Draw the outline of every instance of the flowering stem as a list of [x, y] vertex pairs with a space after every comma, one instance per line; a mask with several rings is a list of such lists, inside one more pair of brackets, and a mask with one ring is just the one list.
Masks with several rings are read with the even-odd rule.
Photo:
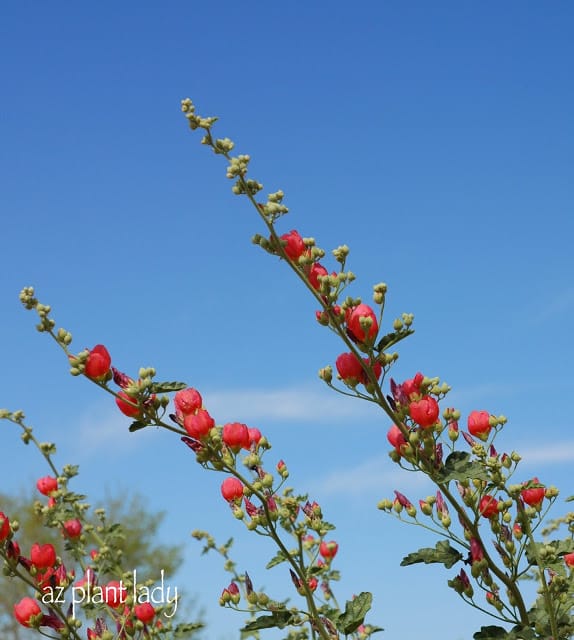
[[[528, 627], [530, 623], [528, 613], [520, 590], [514, 581], [497, 566], [491, 558], [484, 545], [482, 545], [483, 554], [488, 563], [489, 568], [513, 595], [520, 615], [520, 623]], [[478, 540], [481, 540], [478, 528], [469, 518], [465, 510], [460, 506], [458, 502], [450, 491], [448, 485], [433, 480], [448, 501], [456, 511], [463, 526], [468, 529], [472, 536]]]
[[518, 502], [519, 516], [523, 516], [521, 520], [524, 532], [527, 537], [530, 541], [530, 545], [537, 565], [539, 579], [542, 589], [542, 593], [544, 600], [546, 613], [548, 614], [552, 637], [556, 640], [559, 638], [557, 621], [552, 599], [545, 576], [545, 569], [543, 564], [535, 541], [533, 538], [533, 530], [530, 523], [530, 519], [524, 514], [524, 507]]
[[330, 640], [330, 636], [320, 618], [315, 603], [313, 593], [308, 585], [304, 570], [302, 569], [303, 563], [301, 556], [301, 567], [296, 562], [278, 534], [267, 502], [267, 496], [259, 491], [253, 488], [249, 480], [245, 477], [232, 466], [224, 463], [224, 469], [238, 479], [254, 493], [259, 499], [262, 505], [268, 525], [268, 534], [280, 550], [285, 558], [291, 566], [298, 578], [306, 600], [309, 610], [308, 614], [320, 636], [325, 640]]
[[[274, 227], [275, 216], [266, 216], [254, 196], [255, 191], [251, 188], [244, 176], [245, 172], [238, 175], [237, 179], [243, 193], [250, 201], [267, 228], [273, 241], [274, 248], [280, 257], [286, 261], [289, 267], [303, 283], [324, 310], [334, 320], [330, 304], [311, 284], [306, 276], [288, 256]], [[332, 322], [332, 328], [359, 361], [367, 378], [373, 389], [374, 402], [379, 405], [384, 412], [398, 427], [408, 440], [409, 430], [398, 414], [389, 404], [382, 391], [378, 381], [370, 367], [365, 364], [359, 351], [350, 339], [339, 322]], [[481, 540], [478, 528], [469, 518], [465, 510], [458, 502], [448, 488], [448, 484], [441, 483], [435, 476], [430, 457], [422, 450], [419, 454], [421, 464], [419, 468], [433, 481], [456, 511], [462, 524], [477, 540]], [[519, 589], [512, 579], [499, 569], [482, 544], [485, 558], [491, 570], [513, 595], [519, 614], [521, 623], [526, 626], [530, 625], [526, 607]], [[232, 157], [227, 151], [223, 151], [214, 142], [209, 125], [205, 127], [201, 125], [205, 132], [205, 136], [203, 142], [212, 148], [216, 153], [224, 156], [228, 162], [232, 165]], [[342, 391], [347, 395], [353, 395]]]

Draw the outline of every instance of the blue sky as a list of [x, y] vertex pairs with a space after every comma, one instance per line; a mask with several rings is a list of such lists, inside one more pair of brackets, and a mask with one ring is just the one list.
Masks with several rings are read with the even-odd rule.
[[[483, 620], [464, 608], [446, 586], [446, 571], [424, 567], [398, 568], [402, 556], [433, 540], [382, 515], [374, 506], [396, 488], [417, 500], [429, 492], [396, 472], [386, 455], [387, 420], [366, 407], [331, 395], [315, 376], [342, 351], [331, 334], [314, 323], [314, 303], [283, 265], [252, 246], [249, 238], [263, 228], [247, 203], [231, 194], [223, 163], [200, 145], [178, 110], [181, 98], [191, 96], [202, 115], [218, 115], [217, 135], [232, 137], [238, 152], [252, 155], [252, 171], [269, 192], [282, 188], [291, 211], [280, 230], [298, 229], [328, 250], [344, 242], [351, 247], [350, 266], [358, 277], [352, 294], [369, 299], [373, 282], [388, 282], [387, 323], [403, 311], [415, 313], [416, 334], [402, 346], [394, 378], [408, 378], [419, 370], [446, 380], [453, 388], [450, 404], [509, 416], [499, 449], [518, 449], [524, 456], [524, 480], [535, 474], [569, 494], [574, 447], [570, 409], [573, 378], [570, 365], [574, 302], [572, 241], [574, 111], [572, 3], [488, 2], [231, 3], [133, 2], [118, 3], [4, 3], [0, 9], [0, 46], [3, 60], [0, 147], [1, 200], [0, 343], [4, 372], [0, 405], [24, 409], [41, 437], [59, 443], [60, 461], [81, 463], [78, 489], [100, 499], [107, 490], [137, 489], [148, 496], [150, 507], [169, 509], [163, 539], [186, 545], [186, 564], [176, 581], [206, 609], [211, 639], [234, 639], [239, 619], [215, 603], [227, 580], [216, 559], [202, 558], [188, 531], [207, 527], [222, 540], [232, 534], [249, 559], [244, 565], [257, 582], [287, 593], [284, 575], [261, 568], [272, 551], [257, 545], [229, 515], [219, 495], [219, 478], [196, 468], [192, 455], [166, 432], [126, 434], [127, 422], [92, 385], [68, 376], [66, 362], [17, 303], [20, 287], [33, 283], [41, 300], [52, 304], [57, 322], [72, 331], [78, 349], [105, 342], [117, 367], [135, 375], [140, 365], [155, 365], [161, 378], [185, 380], [199, 389], [218, 424], [235, 419], [260, 428], [275, 445], [268, 460], [286, 459], [295, 488], [309, 490], [338, 529], [341, 600], [362, 589], [375, 592], [372, 621], [386, 627], [386, 638], [467, 639]], [[45, 472], [38, 457], [5, 424], [2, 440], [4, 487], [16, 490]]]

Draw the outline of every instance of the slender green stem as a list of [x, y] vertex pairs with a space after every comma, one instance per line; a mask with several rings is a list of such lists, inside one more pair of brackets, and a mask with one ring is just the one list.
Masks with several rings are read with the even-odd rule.
[[290, 565], [300, 581], [300, 585], [304, 592], [304, 596], [307, 602], [310, 617], [316, 626], [321, 638], [325, 640], [330, 640], [330, 636], [321, 621], [316, 606], [313, 593], [308, 585], [302, 562], [300, 566], [298, 565], [278, 534], [269, 508], [267, 498], [270, 497], [253, 488], [249, 480], [246, 478], [231, 465], [224, 464], [224, 469], [237, 478], [257, 496], [261, 503], [265, 514], [268, 525], [268, 533], [282, 553], [285, 558]]
[[557, 621], [552, 599], [545, 576], [545, 568], [538, 552], [537, 546], [532, 534], [533, 531], [530, 524], [530, 520], [524, 512], [524, 508], [518, 502], [519, 516], [524, 516], [521, 518], [524, 533], [530, 541], [533, 554], [537, 565], [539, 580], [542, 588], [542, 592], [545, 604], [545, 608], [548, 615], [553, 640], [559, 640]]
[[[512, 594], [520, 614], [520, 621], [523, 625], [528, 626], [530, 622], [527, 610], [520, 590], [514, 580], [513, 580], [496, 565], [484, 545], [482, 545], [482, 551], [490, 569]], [[468, 529], [471, 535], [478, 540], [482, 540], [478, 528], [475, 523], [471, 521], [466, 512], [460, 505], [451, 492], [446, 484], [434, 481], [442, 492], [444, 496], [456, 511], [463, 526]]]
[[[328, 313], [332, 313], [330, 303], [324, 300], [320, 293], [316, 291], [302, 271], [287, 255], [279, 237], [274, 227], [274, 220], [270, 220], [265, 216], [255, 198], [251, 192], [244, 176], [239, 176], [239, 181], [245, 194], [252, 204], [267, 228], [273, 241], [277, 252], [321, 306]], [[334, 322], [332, 328], [359, 361], [369, 381], [372, 385], [374, 400], [384, 412], [399, 428], [407, 439], [410, 431], [402, 422], [400, 417], [389, 404], [378, 382], [370, 368], [363, 362], [361, 354], [338, 322]], [[439, 481], [433, 476], [431, 461], [424, 451], [418, 453], [421, 469], [443, 493], [448, 502], [456, 511], [461, 522], [477, 540], [481, 540], [478, 529], [468, 516], [465, 510], [458, 502], [448, 488], [448, 485]], [[514, 581], [499, 568], [482, 545], [484, 556], [491, 571], [509, 590], [513, 594], [522, 624], [529, 625], [529, 620], [527, 610], [520, 591]], [[206, 143], [215, 150], [215, 146], [209, 129], [206, 129]], [[229, 153], [222, 153], [229, 163], [231, 158]]]

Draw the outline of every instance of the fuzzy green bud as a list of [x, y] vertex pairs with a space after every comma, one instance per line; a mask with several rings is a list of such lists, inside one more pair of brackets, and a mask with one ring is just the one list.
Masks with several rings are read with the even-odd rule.
[[421, 511], [424, 515], [428, 516], [432, 515], [433, 511], [432, 505], [428, 503], [428, 501], [421, 500], [420, 499], [419, 504]]
[[451, 427], [453, 426], [449, 426], [448, 431], [448, 435], [450, 442], [454, 442], [458, 439], [459, 435], [459, 430], [454, 428]]
[[342, 245], [333, 250], [333, 255], [337, 261], [342, 264], [344, 263], [350, 251], [348, 245]]
[[272, 487], [273, 483], [273, 475], [269, 473], [266, 473], [263, 478], [262, 477], [261, 483], [263, 487], [268, 488]]
[[555, 486], [551, 485], [551, 486], [546, 488], [545, 493], [545, 497], [549, 499], [555, 498], [559, 495], [559, 491]]
[[412, 324], [414, 320], [414, 314], [410, 314], [404, 313], [401, 316], [405, 326], [410, 327]]

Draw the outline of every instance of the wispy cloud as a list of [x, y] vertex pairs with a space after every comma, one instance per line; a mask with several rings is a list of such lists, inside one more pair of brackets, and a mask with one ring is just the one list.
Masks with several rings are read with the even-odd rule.
[[541, 390], [542, 385], [538, 382], [528, 382], [506, 383], [495, 382], [460, 388], [454, 387], [448, 395], [447, 400], [452, 402], [457, 405], [464, 405], [479, 402], [484, 402], [489, 399], [526, 393], [530, 393]]
[[522, 457], [521, 465], [528, 465], [535, 462], [537, 465], [567, 463], [574, 462], [574, 441], [565, 441], [563, 442], [556, 442], [550, 445], [544, 446], [539, 446], [528, 448], [521, 448], [519, 452]]
[[[204, 403], [218, 424], [233, 421], [240, 421], [248, 423], [258, 423], [288, 421], [292, 424], [333, 424], [338, 421], [345, 422], [352, 418], [371, 416], [374, 420], [380, 416], [380, 411], [374, 405], [341, 396], [326, 389], [314, 389], [307, 387], [289, 387], [282, 389], [246, 389], [218, 390], [202, 392]], [[135, 439], [128, 431], [129, 420], [107, 402], [105, 405], [94, 405], [80, 418], [75, 426], [83, 455], [108, 449], [112, 442], [114, 451], [125, 451], [141, 445], [149, 430], [142, 430]]]
[[237, 421], [251, 422], [270, 421], [288, 421], [306, 423], [332, 423], [338, 421], [346, 421], [350, 418], [371, 416], [375, 418], [381, 413], [374, 405], [351, 398], [346, 398], [327, 389], [303, 387], [290, 387], [282, 389], [244, 389], [215, 391], [202, 393], [206, 407], [218, 422]]
[[107, 405], [91, 407], [90, 411], [80, 417], [75, 427], [77, 435], [75, 440], [78, 444], [78, 454], [84, 456], [92, 454], [100, 454], [104, 451], [117, 453], [135, 449], [141, 445], [149, 430], [143, 430], [135, 436], [128, 431], [129, 420], [113, 407]]
[[361, 495], [377, 495], [381, 497], [390, 496], [395, 488], [405, 491], [413, 490], [424, 491], [426, 486], [432, 492], [432, 484], [422, 473], [410, 473], [393, 465], [386, 454], [371, 458], [352, 468], [341, 468], [330, 473], [317, 482], [313, 490], [324, 495], [344, 495], [354, 497]]
[[[368, 459], [352, 468], [340, 468], [333, 471], [319, 480], [312, 489], [324, 495], [331, 495], [355, 497], [364, 495], [391, 496], [394, 489], [398, 489], [402, 492], [416, 491], [420, 494], [425, 492], [432, 493], [437, 489], [422, 473], [411, 473], [392, 465], [386, 454]], [[568, 464], [574, 462], [574, 441], [557, 443], [544, 447], [532, 447], [519, 450], [522, 457], [521, 467], [533, 465], [538, 466]]]

